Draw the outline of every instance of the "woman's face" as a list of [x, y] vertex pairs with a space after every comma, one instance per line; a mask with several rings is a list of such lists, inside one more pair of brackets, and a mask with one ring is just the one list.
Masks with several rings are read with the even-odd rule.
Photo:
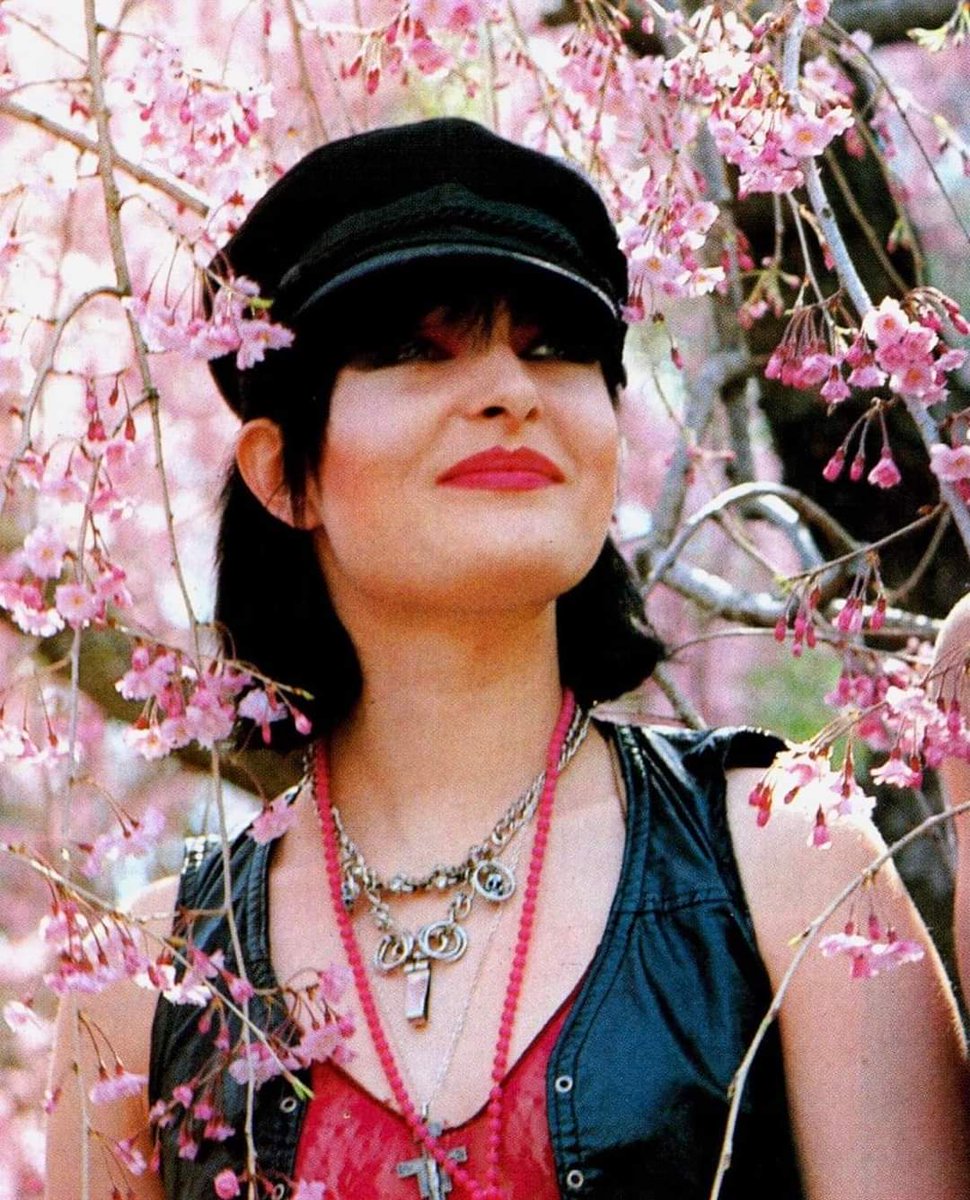
[[514, 319], [503, 305], [489, 322], [450, 319], [439, 309], [426, 317], [415, 332], [356, 359], [339, 371], [333, 390], [321, 464], [307, 491], [306, 523], [314, 530], [319, 557], [338, 612], [346, 621], [355, 599], [386, 606], [477, 611], [514, 607], [542, 608], [576, 584], [593, 564], [605, 539], [615, 495], [618, 447], [616, 415], [599, 364], [532, 321]]

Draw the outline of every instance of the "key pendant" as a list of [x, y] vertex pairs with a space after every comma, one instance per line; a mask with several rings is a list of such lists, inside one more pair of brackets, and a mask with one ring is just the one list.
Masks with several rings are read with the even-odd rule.
[[431, 973], [431, 961], [426, 957], [416, 954], [404, 964], [405, 984], [405, 1017], [416, 1028], [422, 1027], [428, 1022]]

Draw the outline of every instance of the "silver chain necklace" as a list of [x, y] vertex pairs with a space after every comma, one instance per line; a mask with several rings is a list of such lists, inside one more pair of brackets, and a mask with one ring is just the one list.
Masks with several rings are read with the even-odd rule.
[[[367, 864], [361, 851], [346, 831], [337, 805], [330, 805], [340, 854], [342, 899], [348, 912], [352, 912], [360, 896], [366, 897], [372, 917], [382, 935], [372, 959], [376, 969], [385, 974], [402, 968], [406, 976], [405, 1015], [416, 1028], [428, 1021], [432, 962], [456, 962], [467, 950], [468, 934], [461, 924], [468, 916], [477, 895], [496, 905], [506, 902], [516, 892], [514, 869], [499, 860], [497, 856], [534, 816], [545, 780], [545, 773], [540, 771], [529, 787], [508, 806], [484, 840], [472, 846], [458, 865], [437, 865], [423, 875], [396, 873], [385, 881]], [[392, 916], [387, 899], [426, 891], [447, 891], [458, 889], [450, 900], [445, 917], [425, 924], [412, 933]], [[587, 737], [591, 716], [577, 707], [560, 754], [559, 769], [565, 768]]]

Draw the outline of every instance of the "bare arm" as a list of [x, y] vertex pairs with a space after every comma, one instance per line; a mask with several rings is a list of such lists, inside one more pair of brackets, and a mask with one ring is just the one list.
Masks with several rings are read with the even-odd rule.
[[[882, 1195], [897, 1200], [964, 1200], [970, 1193], [970, 1130], [965, 1052], [955, 1006], [941, 966], [920, 919], [891, 865], [886, 865], [869, 891], [857, 895], [856, 912], [864, 928], [871, 900], [884, 926], [892, 925], [902, 937], [918, 939], [927, 951], [923, 960], [872, 979], [852, 980], [845, 958], [827, 959], [812, 947], [798, 970], [780, 1012], [780, 1028], [793, 1126], [809, 1200], [865, 1200]], [[760, 949], [775, 988], [794, 954], [789, 942], [880, 852], [882, 841], [869, 823], [832, 828], [832, 846], [825, 851], [808, 846], [811, 819], [790, 807], [778, 805], [766, 827], [758, 828], [747, 798], [761, 772], [739, 770], [728, 775], [728, 812], [737, 858]], [[823, 932], [839, 932], [849, 916], [847, 906]]]
[[[157, 994], [125, 980], [95, 995], [67, 994], [60, 1006], [50, 1080], [51, 1091], [59, 1096], [47, 1125], [47, 1200], [111, 1200], [114, 1186], [120, 1195], [138, 1200], [165, 1200], [159, 1177], [149, 1171], [136, 1176], [123, 1169], [114, 1145], [133, 1137], [133, 1148], [148, 1161], [153, 1153], [148, 1130], [148, 1104], [145, 1092], [94, 1106], [87, 1095], [98, 1076], [98, 1052], [112, 1071], [116, 1056], [128, 1072], [148, 1075], [151, 1027]], [[169, 933], [178, 880], [168, 879], [147, 889], [132, 908], [135, 916], [152, 917], [145, 930], [160, 936]]]
[[[949, 615], [937, 640], [933, 670], [934, 682], [932, 687], [946, 698], [959, 698], [965, 721], [970, 715], [970, 680], [962, 667], [964, 660], [970, 657], [970, 594], [958, 602]], [[956, 888], [954, 902], [954, 935], [960, 980], [964, 995], [970, 999], [970, 813], [954, 819], [957, 844]], [[943, 760], [938, 770], [946, 803], [953, 808], [970, 800], [970, 765], [965, 760], [950, 757]]]

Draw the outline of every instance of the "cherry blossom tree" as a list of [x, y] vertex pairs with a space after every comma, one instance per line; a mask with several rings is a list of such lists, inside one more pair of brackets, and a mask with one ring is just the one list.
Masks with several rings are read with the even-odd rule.
[[[0, 1197], [39, 1195], [42, 1094], [38, 1052], [49, 1044], [52, 996], [90, 993], [123, 976], [198, 1010], [214, 1031], [214, 1067], [253, 1084], [346, 1050], [339, 972], [325, 972], [305, 991], [272, 998], [268, 1025], [246, 1020], [253, 987], [189, 946], [149, 945], [119, 908], [120, 895], [177, 865], [184, 835], [205, 826], [225, 838], [242, 813], [261, 809], [252, 836], [278, 838], [288, 822], [279, 794], [301, 770], [258, 749], [274, 721], [309, 729], [296, 692], [220, 655], [210, 615], [214, 506], [235, 426], [207, 378], [206, 361], [230, 353], [246, 369], [292, 340], [248, 279], [223, 279], [214, 307], [205, 307], [207, 265], [262, 191], [313, 145], [369, 126], [444, 112], [471, 116], [586, 170], [611, 206], [630, 265], [629, 464], [616, 532], [640, 578], [648, 611], [674, 654], [624, 710], [699, 723], [740, 714], [696, 699], [707, 648], [724, 636], [776, 657], [833, 654], [841, 665], [830, 724], [780, 759], [752, 795], [752, 821], [766, 822], [777, 804], [802, 804], [814, 817], [813, 843], [824, 848], [831, 823], [870, 807], [873, 784], [914, 789], [946, 753], [970, 757], [964, 714], [926, 692], [933, 618], [904, 606], [909, 590], [888, 575], [897, 545], [922, 530], [924, 572], [949, 527], [960, 556], [970, 552], [970, 446], [961, 383], [970, 324], [946, 277], [900, 276], [891, 254], [920, 244], [912, 181], [931, 179], [956, 253], [966, 258], [969, 134], [938, 110], [946, 95], [893, 82], [893, 63], [872, 49], [878, 18], [915, 26], [909, 57], [939, 55], [966, 73], [970, 7], [853, 4], [816, 0], [700, 6], [582, 0], [552, 15], [534, 0], [208, 0], [160, 5], [129, 0], [0, 0], [0, 389], [3, 395], [0, 548], [0, 877], [11, 895], [0, 928], [0, 987], [12, 1040], [0, 1064]], [[782, 385], [803, 395], [825, 454], [812, 495], [777, 480], [778, 464], [757, 432], [759, 389]], [[820, 942], [861, 979], [920, 955], [872, 914]], [[846, 234], [845, 208], [872, 202], [841, 186], [850, 160], [869, 164], [894, 222], [864, 250]], [[219, 1110], [203, 1108], [189, 1083], [152, 1113], [154, 1121], [179, 1121], [185, 1139], [226, 1137]], [[839, 482], [889, 522], [885, 536], [862, 540], [826, 510], [824, 487]], [[109, 1102], [144, 1083], [102, 1046], [88, 1105]], [[894, 503], [906, 472], [918, 473], [933, 499], [900, 528]], [[755, 200], [770, 217], [770, 244], [756, 249], [743, 215]], [[242, 1178], [223, 1171], [216, 1195], [256, 1194], [258, 1163]], [[130, 1144], [112, 1146], [120, 1180], [151, 1167]], [[230, 751], [227, 740], [240, 719], [251, 727], [250, 750]], [[867, 257], [889, 263], [877, 292], [868, 281]], [[879, 761], [866, 780], [855, 769], [867, 747]], [[901, 469], [897, 438], [918, 446]], [[820, 921], [799, 949], [815, 953]]]

